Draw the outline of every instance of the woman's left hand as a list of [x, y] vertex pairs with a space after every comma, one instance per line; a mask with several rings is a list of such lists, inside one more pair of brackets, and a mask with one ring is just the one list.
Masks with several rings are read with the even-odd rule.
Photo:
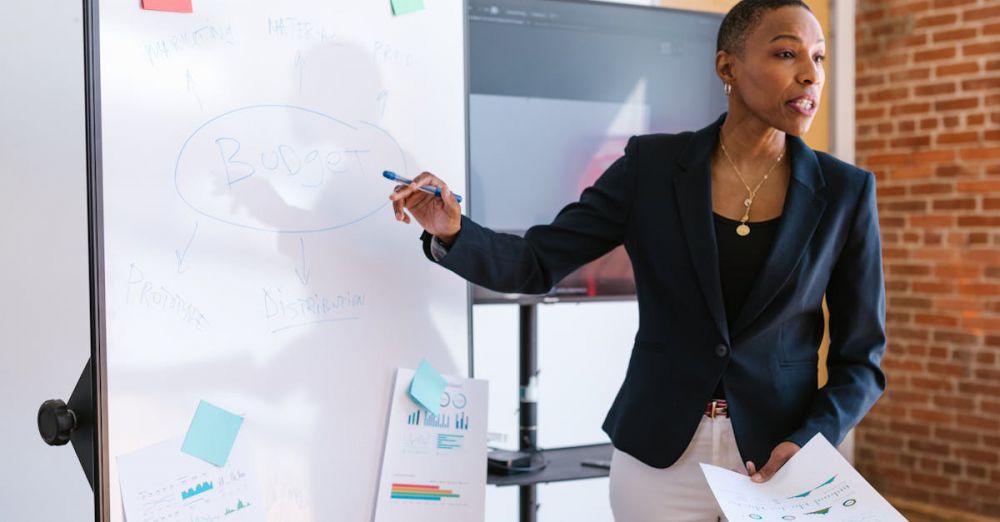
[[757, 471], [753, 462], [749, 461], [746, 463], [748, 472], [753, 482], [760, 483], [768, 481], [793, 455], [799, 451], [800, 446], [792, 442], [786, 441], [777, 445], [772, 452], [769, 460], [764, 467]]

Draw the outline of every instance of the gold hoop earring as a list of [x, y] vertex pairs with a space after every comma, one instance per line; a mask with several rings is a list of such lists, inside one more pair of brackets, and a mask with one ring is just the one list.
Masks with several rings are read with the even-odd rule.
[[730, 96], [732, 89], [732, 85], [728, 83], [724, 83], [724, 93], [726, 96]]

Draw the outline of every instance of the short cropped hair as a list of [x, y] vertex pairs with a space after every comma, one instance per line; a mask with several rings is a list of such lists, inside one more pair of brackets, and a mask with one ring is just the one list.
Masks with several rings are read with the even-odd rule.
[[744, 47], [749, 34], [754, 30], [765, 13], [787, 6], [795, 6], [804, 8], [811, 12], [810, 8], [802, 0], [742, 0], [733, 7], [725, 16], [721, 24], [717, 39], [717, 51], [725, 51], [731, 54], [743, 56]]

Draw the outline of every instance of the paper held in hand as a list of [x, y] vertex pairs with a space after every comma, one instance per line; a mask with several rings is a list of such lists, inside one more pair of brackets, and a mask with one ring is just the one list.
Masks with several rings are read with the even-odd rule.
[[766, 483], [754, 483], [747, 476], [709, 464], [700, 464], [713, 493], [727, 518], [732, 521], [755, 521], [774, 522], [822, 520], [826, 522], [906, 522], [905, 518], [884, 499], [843, 457], [822, 435], [817, 434], [799, 451]]

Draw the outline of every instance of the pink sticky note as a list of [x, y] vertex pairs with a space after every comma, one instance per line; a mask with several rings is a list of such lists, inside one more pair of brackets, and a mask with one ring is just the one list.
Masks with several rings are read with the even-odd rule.
[[193, 12], [192, 5], [192, 0], [142, 0], [142, 8], [146, 10], [166, 11], [170, 12], [191, 13]]

